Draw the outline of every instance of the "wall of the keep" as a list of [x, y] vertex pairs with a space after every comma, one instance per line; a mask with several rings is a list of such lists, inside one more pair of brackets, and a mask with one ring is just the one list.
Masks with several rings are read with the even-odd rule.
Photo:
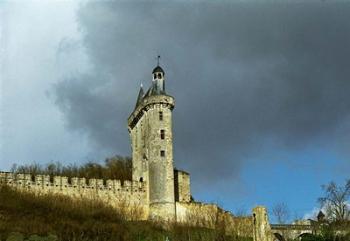
[[[174, 106], [174, 100], [171, 96], [163, 95], [156, 95], [144, 98], [142, 102], [136, 108], [129, 118], [128, 122], [130, 134], [132, 140], [133, 162], [133, 180], [145, 180], [148, 184], [148, 188], [147, 193], [149, 202], [150, 216], [151, 219], [175, 219], [175, 204], [174, 181], [172, 130], [172, 110]], [[161, 130], [164, 130], [164, 139], [161, 139]], [[160, 112], [162, 112], [162, 121], [159, 117]], [[165, 156], [161, 156], [161, 151], [165, 152]]]
[[149, 155], [148, 150], [146, 147], [147, 139], [149, 128], [148, 129], [149, 122], [147, 117], [147, 113], [144, 114], [137, 123], [134, 128], [130, 130], [130, 135], [132, 146], [132, 162], [133, 166], [132, 175], [132, 179], [135, 181], [148, 181], [148, 157]]
[[[146, 112], [146, 116], [148, 125], [145, 130], [148, 130], [147, 137], [147, 143], [149, 166], [149, 183], [151, 188], [150, 191], [150, 199], [153, 202], [169, 202], [174, 203], [174, 184], [173, 161], [172, 129], [172, 111], [167, 106], [163, 106], [163, 104], [152, 104]], [[161, 130], [165, 130], [165, 138], [161, 140], [160, 135]], [[163, 112], [163, 120], [159, 120], [159, 112]], [[165, 151], [165, 155], [163, 158], [160, 154], [161, 151]], [[165, 98], [163, 97], [159, 96], [159, 98]]]
[[[162, 104], [153, 104], [147, 112], [147, 117], [149, 124], [148, 126], [149, 130], [147, 143], [149, 155], [149, 179], [150, 191], [149, 195], [150, 201], [150, 213], [152, 213], [156, 219], [159, 217], [165, 217], [169, 216], [172, 220], [175, 216], [174, 172], [173, 169], [173, 156], [172, 133], [172, 110]], [[165, 138], [161, 140], [160, 136], [161, 130], [165, 130]], [[159, 120], [159, 112], [163, 112], [163, 120]], [[164, 158], [160, 155], [161, 151], [165, 152]]]
[[0, 172], [0, 184], [5, 184], [20, 190], [31, 192], [38, 194], [57, 194], [64, 195], [75, 198], [91, 199], [101, 201], [118, 209], [124, 208], [124, 211], [134, 211], [138, 210], [140, 217], [136, 217], [139, 219], [144, 220], [148, 218], [148, 203], [146, 197], [146, 183], [126, 181], [122, 183], [118, 180], [111, 180], [93, 179], [86, 180], [85, 178], [71, 178], [70, 183], [68, 177], [60, 176], [54, 176], [51, 183], [50, 176], [44, 175], [36, 175], [33, 180], [31, 174], [17, 174]]

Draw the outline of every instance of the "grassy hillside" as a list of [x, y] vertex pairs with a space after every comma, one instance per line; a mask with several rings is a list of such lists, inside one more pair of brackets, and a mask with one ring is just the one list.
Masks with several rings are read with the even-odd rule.
[[169, 230], [165, 230], [161, 228], [157, 224], [149, 222], [132, 222], [124, 220], [122, 215], [116, 210], [110, 207], [97, 202], [85, 200], [77, 201], [64, 196], [50, 195], [35, 196], [34, 194], [21, 192], [16, 191], [6, 186], [0, 186], [0, 240], [31, 240], [52, 241], [56, 240], [83, 241], [102, 241], [106, 240], [121, 241], [163, 241], [168, 239], [172, 241], [184, 241], [189, 240], [193, 241], [234, 240], [243, 240], [233, 237], [229, 237], [218, 231], [200, 228], [195, 228], [180, 226], [174, 226]]

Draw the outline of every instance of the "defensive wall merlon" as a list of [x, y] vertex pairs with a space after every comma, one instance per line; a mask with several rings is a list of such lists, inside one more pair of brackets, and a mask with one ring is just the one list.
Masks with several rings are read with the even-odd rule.
[[146, 184], [147, 183], [143, 182], [124, 180], [123, 182], [119, 180], [113, 180], [109, 179], [107, 180], [90, 178], [92, 179], [81, 178], [75, 177], [69, 178], [65, 176], [53, 176], [51, 179], [50, 175], [35, 175], [34, 177], [30, 174], [26, 174], [6, 172], [0, 172], [0, 184], [5, 184], [13, 186], [30, 187], [34, 186], [36, 187], [49, 188], [53, 187], [62, 189], [67, 188], [75, 188], [79, 190], [84, 189], [109, 190], [115, 192], [128, 192], [132, 193], [139, 192], [146, 192]]

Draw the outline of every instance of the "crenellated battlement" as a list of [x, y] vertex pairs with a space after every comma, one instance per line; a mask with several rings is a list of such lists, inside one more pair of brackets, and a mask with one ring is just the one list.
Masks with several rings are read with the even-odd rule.
[[84, 189], [91, 190], [110, 191], [114, 193], [119, 192], [126, 192], [130, 193], [141, 192], [146, 192], [146, 182], [141, 182], [125, 180], [123, 183], [121, 180], [115, 180], [107, 179], [109, 180], [90, 178], [92, 179], [81, 178], [75, 177], [69, 178], [65, 176], [52, 176], [52, 178], [48, 175], [35, 175], [18, 173], [4, 172], [0, 172], [0, 184], [8, 184], [6, 185], [21, 187], [30, 189], [31, 187], [46, 189], [74, 189], [79, 191]]

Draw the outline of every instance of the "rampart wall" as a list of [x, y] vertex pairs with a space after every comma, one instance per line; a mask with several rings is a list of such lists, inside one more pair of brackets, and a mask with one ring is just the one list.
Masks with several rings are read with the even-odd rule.
[[117, 209], [123, 207], [130, 209], [137, 208], [142, 210], [142, 215], [141, 219], [147, 219], [148, 211], [148, 206], [146, 190], [146, 182], [127, 181], [122, 182], [119, 180], [88, 179], [74, 177], [69, 179], [68, 177], [62, 176], [53, 176], [51, 179], [49, 175], [36, 175], [33, 179], [31, 174], [19, 174], [4, 172], [0, 172], [0, 184], [5, 184], [23, 191], [29, 191], [38, 194], [59, 194], [68, 196], [72, 198], [78, 198], [91, 199], [101, 201]]
[[224, 231], [226, 234], [231, 235], [243, 237], [251, 237], [253, 230], [253, 220], [252, 216], [240, 217], [235, 217], [233, 214], [222, 209], [215, 204], [210, 204], [195, 202], [188, 203], [184, 202], [176, 202], [176, 207], [177, 221], [190, 225], [206, 227], [213, 228]]
[[190, 180], [190, 176], [189, 173], [180, 170], [176, 170], [175, 168], [174, 172], [175, 194], [175, 200], [181, 202], [191, 202]]
[[[147, 199], [146, 182], [128, 181], [121, 182], [120, 180], [89, 179], [76, 177], [70, 178], [63, 176], [36, 175], [26, 174], [20, 174], [4, 172], [0, 172], [0, 185], [5, 184], [22, 191], [27, 191], [39, 194], [57, 194], [69, 196], [71, 198], [89, 199], [101, 201], [119, 210], [123, 207], [128, 210], [124, 213], [128, 216], [137, 213], [132, 218], [139, 220], [148, 220], [150, 210]], [[197, 202], [176, 202], [176, 221], [188, 225], [207, 227], [221, 230], [230, 235], [251, 237], [253, 232], [253, 216], [243, 217], [236, 217], [231, 213], [223, 210], [215, 204], [209, 204]], [[255, 240], [258, 241], [266, 241], [264, 240]]]

